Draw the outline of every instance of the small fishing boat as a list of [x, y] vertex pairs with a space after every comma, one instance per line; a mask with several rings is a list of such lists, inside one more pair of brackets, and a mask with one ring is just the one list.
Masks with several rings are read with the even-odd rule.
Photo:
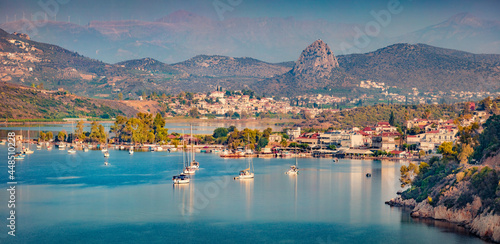
[[109, 152], [107, 151], [104, 152], [104, 157], [107, 158], [110, 156]]
[[74, 148], [70, 148], [68, 151], [68, 154], [72, 154], [76, 153], [76, 150]]
[[129, 151], [128, 151], [130, 155], [134, 154], [134, 149], [132, 145], [129, 149]]
[[23, 160], [25, 157], [25, 155], [21, 153], [17, 153], [14, 155], [14, 159], [17, 160]]
[[90, 151], [89, 150], [88, 147], [83, 147], [83, 151], [86, 152]]
[[41, 150], [42, 149], [42, 145], [41, 144], [37, 144], [37, 150]]
[[104, 163], [105, 166], [108, 166], [109, 164], [106, 160]]

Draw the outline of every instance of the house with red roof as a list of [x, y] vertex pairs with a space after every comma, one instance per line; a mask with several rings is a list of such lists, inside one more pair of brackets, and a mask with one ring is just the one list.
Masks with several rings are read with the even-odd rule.
[[394, 157], [403, 158], [407, 156], [407, 152], [403, 151], [394, 150], [389, 152], [394, 155], [396, 156]]

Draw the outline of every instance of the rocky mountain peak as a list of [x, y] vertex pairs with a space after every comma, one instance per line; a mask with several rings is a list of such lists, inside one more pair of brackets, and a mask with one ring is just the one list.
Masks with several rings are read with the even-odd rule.
[[292, 71], [296, 75], [311, 75], [317, 78], [328, 76], [330, 75], [333, 69], [339, 67], [337, 59], [331, 51], [328, 45], [320, 39], [314, 42], [305, 49], [303, 50]]

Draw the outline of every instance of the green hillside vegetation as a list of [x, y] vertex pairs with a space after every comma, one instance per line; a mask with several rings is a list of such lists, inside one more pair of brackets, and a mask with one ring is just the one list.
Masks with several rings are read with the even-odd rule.
[[[404, 105], [394, 104], [388, 105], [384, 104], [380, 104], [372, 106], [360, 107], [348, 110], [343, 110], [336, 113], [328, 112], [324, 112], [318, 115], [313, 119], [308, 119], [299, 124], [294, 125], [307, 128], [324, 129], [330, 128], [345, 129], [349, 129], [353, 127], [358, 127], [363, 128], [367, 126], [372, 126], [378, 122], [391, 120], [391, 112], [393, 115], [393, 125], [402, 127], [404, 123], [407, 119], [414, 118], [441, 119], [455, 119], [463, 109], [464, 103], [460, 103], [449, 105], [445, 104], [439, 105], [428, 105], [424, 104], [418, 105]], [[303, 117], [306, 118], [307, 114]]]
[[0, 93], [0, 118], [5, 119], [60, 119], [70, 117], [88, 117], [108, 119], [124, 113], [120, 110], [112, 108], [106, 105], [100, 105], [87, 98], [77, 97], [66, 92], [56, 92], [50, 93], [35, 89], [6, 83], [0, 83], [1, 92]]
[[[492, 115], [484, 125], [484, 130], [479, 136], [475, 136], [471, 129], [475, 129], [473, 124], [470, 128], [464, 127], [460, 128], [460, 135], [459, 140], [462, 145], [443, 144], [439, 149], [444, 154], [442, 159], [435, 157], [427, 163], [421, 163], [419, 167], [414, 164], [401, 167], [401, 181], [402, 185], [412, 184], [410, 188], [404, 191], [402, 195], [403, 199], [414, 199], [418, 202], [427, 200], [432, 206], [443, 205], [448, 208], [459, 209], [464, 207], [469, 203], [473, 202], [475, 197], [479, 197], [482, 203], [481, 212], [486, 212], [493, 211], [498, 214], [500, 211], [500, 168], [498, 162], [492, 166], [485, 166], [481, 164], [486, 158], [497, 155], [500, 151], [499, 141], [500, 135], [500, 115]], [[474, 154], [469, 150], [464, 161], [461, 156], [465, 150], [466, 146], [475, 145], [474, 150]], [[471, 158], [477, 158], [481, 160], [479, 165], [471, 165], [468, 163]], [[410, 179], [415, 176], [413, 180]]]

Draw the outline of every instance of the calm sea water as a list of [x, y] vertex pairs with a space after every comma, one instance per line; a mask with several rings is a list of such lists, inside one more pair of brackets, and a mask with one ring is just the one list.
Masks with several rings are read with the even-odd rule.
[[[254, 159], [255, 180], [232, 180], [239, 170], [246, 168], [249, 161], [245, 159], [223, 159], [213, 154], [197, 154], [196, 158], [202, 165], [188, 186], [172, 186], [171, 177], [182, 170], [181, 153], [153, 152], [140, 152], [130, 155], [125, 151], [110, 151], [109, 166], [104, 165], [105, 159], [100, 151], [78, 152], [74, 155], [68, 155], [66, 151], [42, 149], [18, 162], [16, 167], [17, 185], [17, 237], [6, 237], [7, 229], [4, 223], [0, 229], [0, 243], [234, 243], [473, 243], [483, 243], [479, 239], [462, 233], [460, 228], [440, 222], [428, 221], [420, 222], [410, 218], [408, 212], [386, 206], [383, 202], [397, 195], [400, 164], [392, 162], [345, 160], [335, 163], [328, 159], [299, 159], [300, 175], [290, 176], [283, 174], [295, 159]], [[2, 188], [7, 188], [7, 147], [0, 146], [0, 176]], [[0, 218], [6, 224], [8, 191], [2, 190], [0, 194]], [[365, 177], [366, 173], [372, 173], [372, 178]]]

